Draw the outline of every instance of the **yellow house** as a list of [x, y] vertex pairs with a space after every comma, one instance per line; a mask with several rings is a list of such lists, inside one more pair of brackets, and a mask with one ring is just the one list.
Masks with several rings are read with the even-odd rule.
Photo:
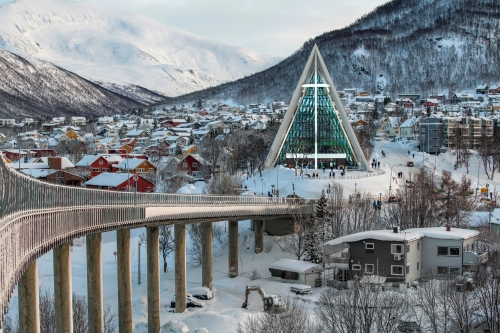
[[66, 132], [65, 135], [67, 137], [70, 139], [75, 140], [79, 138], [78, 132], [77, 134], [74, 130], [70, 130]]
[[186, 157], [192, 154], [196, 154], [198, 151], [198, 149], [196, 145], [189, 145], [191, 146], [187, 146], [183, 148], [182, 147], [182, 151], [183, 157]]

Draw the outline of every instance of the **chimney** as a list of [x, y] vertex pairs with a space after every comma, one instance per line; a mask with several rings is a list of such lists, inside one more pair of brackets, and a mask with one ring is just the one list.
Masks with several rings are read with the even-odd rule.
[[451, 231], [451, 226], [450, 225], [446, 225], [446, 231], [449, 232]]
[[48, 157], [48, 164], [50, 169], [56, 169], [58, 170], [62, 169], [62, 158], [60, 157]]
[[393, 227], [393, 232], [399, 234], [400, 232], [400, 227]]

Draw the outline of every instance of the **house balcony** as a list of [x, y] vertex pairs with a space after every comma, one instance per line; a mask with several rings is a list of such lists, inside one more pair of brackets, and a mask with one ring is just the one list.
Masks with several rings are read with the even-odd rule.
[[485, 253], [479, 253], [471, 251], [463, 251], [463, 265], [466, 266], [476, 266], [487, 261], [488, 259], [488, 255], [485, 251]]

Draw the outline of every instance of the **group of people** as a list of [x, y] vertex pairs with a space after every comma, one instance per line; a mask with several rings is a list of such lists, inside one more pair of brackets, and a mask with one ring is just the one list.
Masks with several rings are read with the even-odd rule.
[[371, 165], [372, 169], [376, 169], [378, 166], [378, 168], [380, 167], [380, 163], [378, 160], [378, 162], [374, 159], [372, 159], [372, 161]]
[[375, 210], [379, 209], [377, 210], [381, 210], [382, 202], [381, 200], [374, 200], [373, 203], [373, 207]]
[[398, 172], [398, 178], [403, 178], [403, 172]]

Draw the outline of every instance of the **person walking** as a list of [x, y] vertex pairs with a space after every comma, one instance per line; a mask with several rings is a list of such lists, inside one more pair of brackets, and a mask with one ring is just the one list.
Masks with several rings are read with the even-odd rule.
[[413, 159], [414, 157], [414, 152], [412, 155]]
[[378, 169], [380, 166], [380, 162], [378, 160], [377, 165]]

